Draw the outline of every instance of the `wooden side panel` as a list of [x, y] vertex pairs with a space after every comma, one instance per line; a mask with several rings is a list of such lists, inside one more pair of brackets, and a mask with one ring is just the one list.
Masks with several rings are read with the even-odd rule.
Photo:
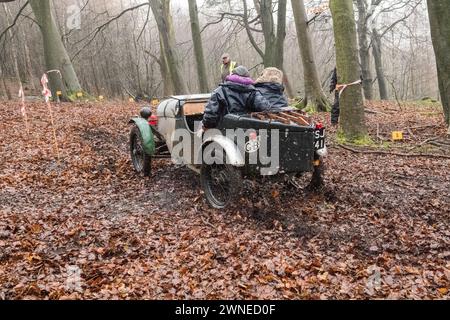
[[190, 103], [185, 103], [183, 107], [183, 112], [185, 116], [194, 115], [204, 114], [205, 107], [207, 102], [192, 102]]

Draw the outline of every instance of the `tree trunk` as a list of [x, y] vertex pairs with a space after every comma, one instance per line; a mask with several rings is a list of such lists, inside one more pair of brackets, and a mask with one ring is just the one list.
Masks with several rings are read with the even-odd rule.
[[91, 57], [90, 60], [90, 65], [94, 81], [94, 86], [96, 91], [96, 95], [98, 96], [103, 94], [102, 93], [100, 89], [99, 81], [96, 72], [96, 68], [93, 57]]
[[21, 28], [22, 38], [24, 39], [24, 43], [25, 65], [27, 70], [26, 71], [28, 77], [28, 81], [30, 85], [34, 93], [37, 89], [34, 76], [33, 75], [33, 67], [32, 65], [30, 51], [28, 45], [27, 37], [22, 27]]
[[283, 71], [284, 75], [284, 77], [283, 81], [286, 88], [286, 93], [288, 97], [288, 98], [293, 99], [295, 97], [295, 93], [289, 78], [286, 73], [287, 72]]
[[374, 58], [378, 84], [379, 87], [380, 97], [381, 100], [388, 100], [389, 96], [388, 95], [388, 91], [384, 71], [382, 60], [381, 38], [380, 37], [377, 30], [374, 28], [372, 31], [372, 49]]
[[305, 105], [319, 111], [328, 111], [330, 104], [322, 89], [318, 74], [317, 68], [313, 51], [311, 39], [309, 33], [309, 28], [307, 22], [306, 12], [303, 0], [292, 0], [292, 5], [294, 16], [297, 33], [299, 49], [300, 49], [304, 72], [305, 92]]
[[[360, 78], [360, 69], [358, 63], [358, 57], [357, 38], [352, 0], [330, 0], [330, 6], [333, 19], [333, 26], [335, 38], [337, 69], [338, 75], [341, 83], [352, 83]], [[363, 99], [360, 86], [356, 85], [348, 87], [342, 94], [340, 101], [341, 114], [340, 123], [341, 128], [346, 139], [352, 141], [366, 136], [367, 130], [366, 131]]]
[[176, 50], [176, 44], [171, 14], [170, 13], [170, 0], [149, 0], [150, 5], [158, 27], [160, 38], [161, 36], [165, 54], [165, 58], [167, 61], [168, 68], [174, 89], [175, 94], [187, 94], [188, 90], [185, 82], [183, 79]]
[[[8, 36], [10, 37], [11, 41], [11, 47], [10, 45], [12, 55], [13, 63], [14, 76], [15, 76], [17, 83], [18, 86], [23, 88], [22, 81], [20, 77], [20, 73], [19, 69], [18, 58], [17, 48], [14, 42], [12, 30], [11, 32], [11, 28], [8, 32]], [[10, 12], [6, 4], [4, 2], [3, 6], [5, 11], [7, 24], [10, 25], [11, 23], [12, 17]]]
[[205, 62], [204, 57], [203, 48], [198, 15], [198, 10], [196, 0], [188, 0], [189, 4], [189, 10], [191, 26], [192, 36], [197, 68], [197, 73], [199, 80], [199, 85], [200, 91], [204, 93], [209, 92], [208, 81]]
[[12, 100], [12, 95], [6, 83], [6, 76], [3, 72], [1, 64], [0, 66], [0, 77], [3, 89], [4, 89], [4, 92], [8, 100]]
[[81, 91], [81, 86], [69, 56], [62, 42], [60, 33], [55, 21], [50, 0], [30, 0], [30, 4], [40, 28], [43, 37], [44, 51], [47, 71], [52, 70], [60, 70], [64, 83], [64, 85], [59, 75], [55, 73], [50, 73], [49, 76], [50, 87], [52, 91], [53, 96], [56, 97], [56, 91], [61, 91], [64, 97], [67, 93], [71, 93]]
[[259, 23], [262, 28], [262, 32], [264, 39], [264, 52], [259, 46], [252, 34], [252, 29], [249, 25], [248, 16], [248, 9], [246, 0], [242, 0], [243, 10], [243, 20], [249, 40], [252, 45], [263, 60], [264, 67], [275, 67], [283, 70], [284, 50], [284, 43], [286, 35], [286, 16], [287, 0], [278, 0], [278, 12], [277, 16], [278, 24], [275, 35], [275, 25], [273, 15], [273, 0], [253, 0], [254, 5], [259, 19]]
[[449, 130], [448, 133], [450, 134], [450, 54], [450, 2], [447, 0], [428, 0], [428, 8], [431, 30], [432, 40], [436, 57], [439, 86], [440, 94], [446, 121], [449, 126]]
[[367, 35], [368, 35], [366, 0], [357, 0], [357, 5], [358, 13], [359, 17], [357, 23], [358, 26], [357, 31], [359, 42], [359, 54], [361, 66], [361, 71], [363, 79], [363, 87], [364, 95], [367, 100], [373, 100], [373, 81], [371, 71], [370, 58], [370, 54]]
[[160, 58], [159, 60], [160, 70], [163, 82], [163, 94], [165, 98], [174, 94], [174, 88], [172, 80], [170, 76], [169, 68], [168, 63], [166, 57], [167, 56], [165, 50], [164, 45], [162, 41], [162, 37], [160, 37]]
[[278, 3], [277, 26], [277, 32], [274, 51], [273, 56], [273, 66], [279, 69], [284, 70], [284, 44], [286, 36], [286, 18], [287, 4], [287, 0], [279, 0]]
[[2, 73], [2, 69], [0, 65], [0, 80], [1, 78], [0, 83], [0, 101], [2, 97], [6, 96], [6, 89], [4, 85], [4, 81], [3, 83], [4, 78]]
[[274, 53], [275, 55], [276, 38], [274, 28], [274, 21], [272, 13], [272, 0], [260, 0], [260, 5], [259, 7], [262, 27], [264, 38], [265, 45], [264, 56], [263, 62], [265, 67], [275, 67]]
[[295, 96], [294, 91], [290, 83], [284, 67], [284, 46], [286, 35], [286, 20], [287, 4], [287, 0], [278, 0], [277, 27], [277, 31], [275, 48], [273, 56], [273, 66], [284, 71], [284, 84], [286, 88], [286, 92], [289, 98], [293, 98]]

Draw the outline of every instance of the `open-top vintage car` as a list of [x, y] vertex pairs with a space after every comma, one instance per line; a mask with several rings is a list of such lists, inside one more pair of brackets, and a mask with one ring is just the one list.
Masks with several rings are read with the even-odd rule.
[[269, 113], [254, 113], [242, 115], [227, 114], [223, 116], [217, 129], [201, 132], [201, 123], [205, 107], [210, 97], [209, 95], [175, 96], [163, 101], [153, 110], [149, 107], [143, 107], [139, 117], [131, 118], [130, 147], [131, 158], [135, 171], [145, 176], [151, 175], [152, 158], [171, 158], [174, 162], [185, 165], [200, 174], [201, 183], [208, 203], [215, 208], [224, 208], [239, 197], [244, 178], [256, 178], [260, 175], [269, 176], [285, 175], [289, 177], [308, 175], [311, 186], [316, 187], [322, 184], [323, 158], [326, 154], [325, 136], [322, 124], [311, 123], [307, 116], [299, 110], [288, 108], [279, 112]]

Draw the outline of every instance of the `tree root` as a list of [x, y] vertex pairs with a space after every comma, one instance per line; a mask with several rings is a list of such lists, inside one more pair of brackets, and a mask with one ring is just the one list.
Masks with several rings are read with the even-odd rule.
[[354, 153], [371, 154], [388, 155], [392, 155], [406, 157], [430, 157], [439, 158], [450, 159], [449, 155], [434, 154], [424, 153], [419, 153], [413, 154], [394, 152], [379, 151], [371, 150], [357, 150], [347, 146], [340, 144], [337, 145], [343, 149], [350, 151]]

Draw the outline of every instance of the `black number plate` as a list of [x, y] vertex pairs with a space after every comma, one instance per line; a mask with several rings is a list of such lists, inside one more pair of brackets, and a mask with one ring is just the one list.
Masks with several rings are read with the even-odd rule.
[[318, 150], [325, 148], [325, 129], [323, 128], [321, 129], [315, 130], [315, 149]]

